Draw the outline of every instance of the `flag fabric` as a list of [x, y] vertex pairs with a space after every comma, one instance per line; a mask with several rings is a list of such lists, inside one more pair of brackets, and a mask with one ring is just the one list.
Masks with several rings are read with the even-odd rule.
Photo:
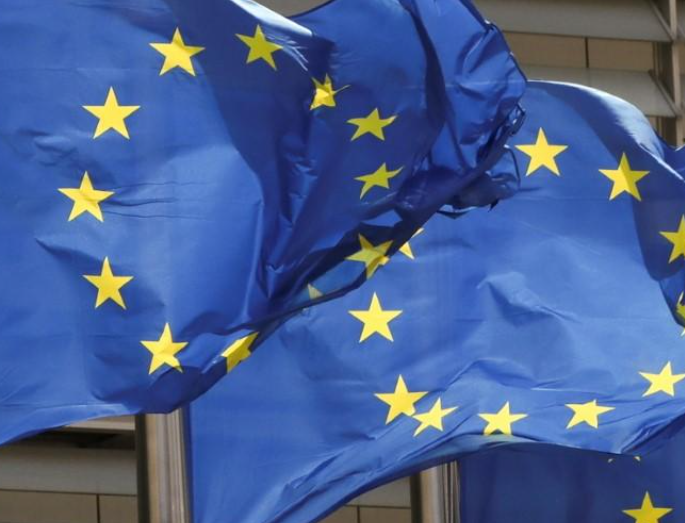
[[[479, 17], [467, 0], [420, 2], [385, 0], [335, 2], [300, 20], [290, 20], [248, 0], [126, 0], [63, 2], [44, 0], [4, 0], [0, 22], [0, 95], [3, 101], [0, 140], [0, 442], [81, 419], [146, 411], [167, 411], [201, 393], [226, 373], [227, 364], [266, 337], [267, 327], [316, 300], [322, 301], [364, 282], [440, 206], [487, 175], [483, 169], [504, 151], [503, 140], [514, 127], [525, 82], [499, 31]], [[431, 147], [448, 134], [460, 150], [431, 177]], [[330, 286], [324, 295], [307, 289], [324, 277]], [[460, 27], [446, 35], [444, 27]]]
[[[509, 141], [512, 153], [524, 176], [519, 193], [490, 210], [476, 209], [456, 219], [438, 214], [365, 285], [341, 298], [305, 311], [275, 332], [268, 342], [226, 380], [190, 406], [188, 415], [195, 523], [235, 520], [245, 523], [297, 523], [316, 520], [358, 494], [383, 483], [484, 448], [517, 443], [544, 443], [616, 453], [643, 452], [649, 445], [666, 440], [685, 412], [685, 355], [681, 327], [676, 320], [685, 307], [668, 301], [683, 270], [685, 186], [678, 172], [684, 160], [660, 140], [637, 108], [609, 95], [573, 85], [531, 82], [522, 102], [528, 114], [523, 128]], [[495, 169], [509, 171], [511, 158]]]
[[665, 523], [682, 521], [685, 513], [685, 498], [682, 494], [685, 487], [685, 432], [679, 432], [662, 447], [642, 456], [613, 456], [592, 452], [539, 445], [534, 447], [526, 445], [499, 448], [467, 456], [460, 460], [460, 510], [462, 523], [495, 523], [506, 522], [546, 523], [553, 521], [559, 523]]

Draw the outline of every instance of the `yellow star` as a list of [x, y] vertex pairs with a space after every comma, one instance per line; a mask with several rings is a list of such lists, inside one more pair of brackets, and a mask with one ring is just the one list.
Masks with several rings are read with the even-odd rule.
[[386, 162], [373, 173], [354, 178], [358, 181], [364, 182], [361, 192], [360, 198], [361, 200], [370, 189], [377, 186], [382, 188], [389, 189], [389, 180], [399, 174], [403, 169], [403, 167], [393, 171], [388, 171]]
[[612, 411], [615, 408], [602, 406], [597, 404], [597, 400], [592, 401], [584, 404], [566, 404], [574, 413], [572, 418], [568, 424], [567, 429], [574, 427], [582, 423], [586, 423], [597, 430], [598, 426], [598, 419], [599, 415]]
[[613, 186], [609, 199], [613, 200], [623, 193], [627, 192], [641, 202], [641, 196], [636, 183], [649, 174], [649, 171], [633, 171], [628, 160], [627, 155], [623, 153], [617, 170], [599, 170], [603, 175], [613, 181]]
[[647, 391], [643, 394], [643, 397], [649, 396], [663, 391], [666, 395], [675, 396], [675, 385], [684, 379], [685, 379], [685, 374], [673, 374], [670, 360], [663, 368], [659, 374], [640, 372], [641, 376], [650, 382], [650, 386]]
[[231, 372], [237, 365], [248, 358], [252, 354], [250, 350], [253, 343], [258, 336], [258, 331], [249, 335], [239, 339], [232, 343], [222, 354], [226, 359], [227, 365], [227, 372]]
[[260, 25], [257, 25], [253, 36], [249, 36], [240, 34], [235, 34], [249, 48], [249, 52], [246, 63], [249, 64], [261, 59], [265, 61], [272, 69], [277, 70], [277, 67], [273, 55], [275, 52], [283, 49], [283, 47], [268, 40], [264, 34]]
[[634, 519], [636, 523], [659, 523], [660, 519], [674, 510], [671, 508], [654, 507], [649, 492], [646, 492], [641, 507], [638, 509], [623, 510], [624, 513]]
[[484, 435], [488, 436], [498, 431], [506, 435], [512, 435], [511, 425], [514, 423], [527, 417], [527, 414], [510, 414], [510, 403], [507, 401], [500, 411], [494, 414], [490, 413], [479, 414], [479, 416], [488, 423], [484, 430]]
[[442, 408], [441, 399], [438, 399], [430, 411], [413, 416], [416, 420], [420, 422], [420, 426], [415, 430], [414, 437], [415, 437], [428, 428], [431, 427], [443, 432], [443, 425], [442, 421], [444, 417], [458, 409], [455, 407], [444, 409]]
[[315, 94], [310, 109], [313, 110], [321, 106], [332, 107], [336, 107], [336, 102], [335, 98], [336, 94], [350, 86], [345, 86], [339, 89], [334, 89], [331, 78], [327, 74], [322, 84], [316, 78], [312, 78], [315, 86]]
[[[685, 303], [683, 303], [683, 298], [685, 297], [685, 293], [681, 293], [678, 299], [678, 302], [676, 306], [676, 313], [685, 323]], [[681, 337], [685, 335], [685, 327], [681, 334]]]
[[177, 28], [170, 43], [150, 43], [151, 46], [165, 57], [164, 63], [160, 72], [160, 76], [177, 67], [182, 69], [187, 72], [192, 76], [196, 75], [192, 61], [192, 57], [205, 50], [205, 47], [191, 46], [187, 46], [184, 41], [178, 28]]
[[114, 88], [110, 87], [105, 103], [101, 106], [83, 106], [83, 108], [98, 118], [99, 121], [94, 134], [93, 138], [97, 138], [108, 131], [112, 129], [116, 131], [127, 139], [130, 139], [125, 120], [135, 112], [140, 109], [140, 106], [120, 106]]
[[181, 372], [182, 368], [180, 363], [176, 356], [176, 354], [187, 346], [188, 342], [174, 342], [170, 326], [167, 322], [161, 336], [158, 341], [141, 341], [142, 345], [153, 354], [149, 370], [150, 375], [165, 364]]
[[60, 188], [59, 191], [73, 201], [72, 209], [68, 221], [72, 221], [82, 214], [87, 212], [101, 222], [104, 220], [101, 208], [100, 203], [114, 195], [115, 192], [98, 190], [94, 189], [88, 172], [85, 172], [79, 188]]
[[347, 311], [353, 316], [364, 324], [360, 339], [360, 343], [364, 341], [375, 333], [377, 333], [390, 341], [394, 341], [389, 325], [390, 322], [402, 314], [403, 310], [383, 310], [379, 298], [375, 292], [368, 310], [353, 310]]
[[307, 287], [309, 298], [312, 300], [318, 299], [324, 296], [324, 294], [319, 290], [315, 287], [313, 285], [309, 284]]
[[371, 134], [381, 140], [385, 141], [384, 129], [396, 120], [397, 116], [392, 116], [384, 119], [380, 117], [379, 109], [374, 109], [368, 116], [360, 118], [349, 119], [347, 123], [357, 126], [357, 129], [351, 140], [351, 142], [367, 134]]
[[540, 168], [545, 167], [555, 175], [561, 176], [556, 161], [556, 157], [567, 149], [569, 146], [561, 145], [553, 145], [549, 144], [543, 129], [539, 128], [537, 140], [535, 144], [521, 145], [515, 147], [531, 158], [526, 175], [529, 176], [536, 172]]
[[106, 256], [103, 263], [100, 275], [84, 275], [84, 278], [98, 289], [95, 308], [97, 308], [108, 300], [112, 300], [124, 309], [126, 309], [125, 303], [121, 294], [120, 289], [130, 282], [134, 278], [131, 276], [115, 276], [112, 271], [109, 260]]
[[414, 404], [427, 394], [427, 392], [409, 392], [401, 374], [398, 378], [394, 392], [390, 393], [376, 393], [375, 396], [386, 404], [390, 406], [386, 421], [387, 425], [402, 414], [412, 416], [415, 412]]
[[391, 259], [386, 255], [393, 242], [389, 241], [375, 246], [368, 241], [363, 235], [359, 234], [358, 237], [361, 248], [358, 252], [346, 258], [346, 260], [364, 263], [366, 270], [366, 278], [370, 279], [379, 267], [387, 264]]
[[[413, 252], [409, 240], [398, 250], [410, 259], [412, 260], [416, 259]], [[424, 232], [425, 228], [419, 228], [412, 237], [412, 239]]]
[[685, 215], [681, 217], [678, 231], [672, 232], [660, 232], [660, 234], [673, 244], [673, 246], [669, 261], [670, 264], [681, 256], [685, 256]]

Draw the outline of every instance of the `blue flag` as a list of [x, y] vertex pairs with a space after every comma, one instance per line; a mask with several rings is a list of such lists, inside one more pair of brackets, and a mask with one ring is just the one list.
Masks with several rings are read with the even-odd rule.
[[662, 447], [642, 456], [612, 456], [591, 452], [542, 446], [531, 447], [526, 445], [506, 447], [467, 456], [460, 460], [460, 506], [462, 523], [499, 523], [503, 521], [514, 523], [578, 523], [678, 523], [685, 517], [685, 469], [682, 465], [685, 460], [685, 433], [680, 432]]
[[[490, 210], [473, 210], [456, 219], [438, 215], [362, 287], [340, 299], [312, 308], [287, 323], [233, 375], [189, 407], [189, 419], [195, 523], [212, 523], [227, 514], [244, 523], [297, 523], [315, 520], [365, 490], [409, 473], [486, 447], [516, 443], [546, 443], [610, 452], [643, 452], [645, 445], [664, 440], [685, 411], [685, 353], [678, 319], [685, 307], [674, 283], [682, 278], [685, 249], [685, 184], [676, 169], [684, 165], [681, 158], [657, 137], [646, 118], [634, 107], [614, 97], [581, 87], [550, 83], [531, 83], [523, 100], [528, 120], [509, 145], [523, 177], [519, 193]], [[496, 168], [508, 172], [512, 158]]]
[[[171, 409], [201, 393], [226, 373], [227, 362], [262, 341], [271, 326], [316, 300], [323, 301], [362, 283], [446, 201], [480, 191], [474, 186], [501, 152], [518, 115], [517, 103], [526, 84], [499, 31], [484, 21], [466, 0], [421, 1], [377, 0], [334, 2], [299, 20], [288, 20], [249, 0], [168, 0], [52, 2], [3, 1], [0, 23], [0, 95], [3, 101], [0, 136], [0, 442], [84, 418]], [[436, 143], [449, 140], [455, 151], [438, 165], [429, 157]], [[326, 292], [312, 290], [325, 279]]]

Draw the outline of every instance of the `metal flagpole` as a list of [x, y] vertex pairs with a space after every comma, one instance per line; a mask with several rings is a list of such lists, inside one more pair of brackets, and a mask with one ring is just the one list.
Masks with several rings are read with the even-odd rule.
[[183, 416], [182, 409], [168, 415], [146, 415], [136, 417], [136, 446], [138, 461], [138, 495], [139, 523], [191, 523], [191, 519], [186, 469]]
[[459, 504], [459, 479], [457, 462], [453, 462], [421, 472], [411, 478], [411, 497], [412, 523], [459, 523], [460, 519]]

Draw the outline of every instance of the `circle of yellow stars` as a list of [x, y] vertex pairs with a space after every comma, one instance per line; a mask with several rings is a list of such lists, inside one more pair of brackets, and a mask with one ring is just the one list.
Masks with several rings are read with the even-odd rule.
[[[115, 86], [110, 86], [101, 105], [82, 105], [83, 109], [96, 118], [97, 122], [92, 138], [99, 139], [111, 133], [130, 141], [128, 120], [142, 110], [141, 106], [123, 103]], [[178, 26], [169, 41], [149, 43], [150, 47], [162, 57], [159, 77], [176, 72], [194, 77], [198, 74], [195, 61], [197, 56], [206, 50], [203, 46], [188, 44]], [[126, 287], [134, 280], [134, 276], [120, 274], [121, 267], [107, 256], [102, 259], [98, 273], [82, 275], [97, 291], [94, 308], [98, 309], [111, 302], [123, 310], [127, 310]], [[68, 222], [89, 215], [102, 224], [105, 220], [102, 205], [116, 200], [116, 192], [96, 187], [89, 173], [85, 172], [78, 187], [59, 188], [59, 192], [73, 202]], [[279, 56], [288, 52], [287, 45], [280, 42], [276, 31], [256, 23], [252, 34], [235, 33], [236, 39], [246, 47], [245, 65], [264, 65], [277, 72]], [[152, 358], [149, 369], [149, 375], [166, 366], [182, 372], [183, 368], [177, 355], [188, 346], [188, 342], [175, 340], [169, 323], [165, 323], [158, 339], [141, 341], [141, 345], [150, 352]], [[398, 119], [397, 115], [382, 113], [380, 108], [375, 107], [368, 114], [349, 119], [347, 123], [356, 128], [350, 138], [351, 142], [367, 139], [385, 141], [387, 129]], [[392, 334], [388, 324], [403, 311], [384, 311], [378, 296], [374, 295], [369, 310], [350, 311], [356, 318], [366, 322], [361, 337], [361, 342], [376, 333], [392, 341]], [[388, 252], [393, 242], [389, 241], [374, 245], [360, 233], [359, 238], [360, 250], [346, 259], [364, 264], [365, 277], [370, 278], [379, 267], [389, 262]], [[347, 85], [336, 87], [329, 74], [321, 78], [312, 78], [313, 92], [310, 111], [338, 107], [337, 95], [351, 86]], [[389, 190], [391, 181], [403, 171], [404, 167], [389, 168], [386, 162], [373, 172], [357, 176], [355, 180], [362, 183], [360, 199], [366, 197], [369, 192], [377, 188]], [[229, 372], [251, 355], [250, 349], [259, 333], [254, 333], [236, 340], [223, 352]], [[324, 295], [311, 285], [307, 288], [311, 299], [318, 299]], [[411, 248], [408, 242], [399, 249], [408, 257], [414, 259]]]
[[[443, 406], [443, 398], [433, 399], [432, 407], [418, 413], [416, 405], [431, 394], [425, 390], [416, 391], [409, 388], [404, 376], [398, 375], [394, 390], [375, 393], [376, 398], [388, 406], [386, 425], [404, 416], [414, 419], [418, 424], [413, 436], [418, 436], [430, 428], [443, 432], [445, 418], [457, 411], [457, 405]], [[394, 341], [391, 325], [404, 311], [384, 307], [378, 294], [374, 292], [368, 309], [350, 310], [350, 314], [362, 323], [360, 343], [375, 335], [390, 341]], [[551, 143], [543, 128], [539, 128], [536, 143], [516, 146], [519, 151], [531, 158], [525, 174], [529, 176], [545, 170], [556, 176], [563, 175], [558, 162], [558, 157], [569, 150], [568, 145]], [[639, 188], [639, 182], [648, 175], [650, 171], [634, 169], [626, 153], [622, 153], [615, 168], [598, 170], [612, 183], [607, 199], [613, 200], [625, 194], [639, 202], [643, 200]], [[601, 403], [598, 398], [582, 403], [569, 403], [564, 406], [570, 411], [566, 430], [599, 429], [602, 418], [615, 411], [616, 407]], [[666, 361], [660, 369], [648, 369], [637, 373], [646, 382], [643, 397], [659, 395], [674, 397], [676, 386], [685, 379], [685, 373], [674, 373], [672, 362]], [[505, 401], [497, 411], [477, 413], [484, 424], [482, 431], [484, 436], [499, 434], [505, 436], [514, 436], [515, 424], [529, 417], [527, 413], [515, 411], [509, 401]], [[392, 242], [376, 245], [360, 234], [359, 238], [360, 250], [347, 260], [363, 263], [367, 272], [367, 278], [371, 278], [377, 269], [391, 261], [387, 255]], [[685, 255], [685, 215], [682, 216], [678, 231], [660, 233], [674, 245], [671, 261]], [[678, 314], [685, 320], [684, 292], [678, 300]], [[411, 247], [408, 242], [401, 250], [411, 259], [415, 259]], [[648, 500], [646, 506], [633, 512], [650, 511]]]
[[[444, 431], [444, 422], [447, 417], [457, 411], [457, 406], [443, 406], [443, 398], [438, 397], [427, 410], [417, 413], [417, 404], [431, 395], [428, 390], [410, 390], [403, 375], [398, 375], [393, 391], [375, 393], [376, 398], [387, 406], [386, 426], [402, 417], [409, 417], [417, 423], [414, 438], [431, 428], [439, 432]], [[518, 150], [530, 158], [526, 173], [527, 177], [544, 170], [556, 176], [563, 175], [556, 158], [568, 150], [568, 146], [550, 142], [544, 130], [540, 127], [535, 143], [517, 146]], [[639, 182], [649, 175], [649, 171], [634, 169], [626, 153], [622, 153], [615, 168], [600, 169], [599, 173], [611, 183], [608, 199], [613, 201], [625, 194], [639, 202], [643, 200], [639, 188]], [[667, 361], [658, 369], [651, 369], [637, 372], [646, 383], [642, 397], [662, 396], [675, 397], [677, 385], [685, 379], [685, 373], [674, 372], [672, 361]], [[569, 403], [564, 406], [570, 410], [566, 430], [578, 430], [582, 428], [598, 430], [602, 417], [614, 411], [616, 407], [603, 404], [596, 398], [584, 403]], [[498, 434], [506, 437], [514, 435], [515, 425], [530, 416], [526, 413], [513, 410], [510, 402], [506, 401], [497, 411], [477, 413], [484, 424], [482, 435], [489, 436]], [[375, 293], [371, 305], [361, 316], [359, 311], [349, 311], [352, 315], [364, 323], [361, 341], [376, 333], [392, 341], [389, 324], [401, 311], [383, 309]], [[647, 491], [640, 506], [623, 510], [624, 514], [634, 519], [636, 523], [659, 523], [662, 518], [672, 512], [673, 508], [656, 506]], [[361, 251], [349, 259], [365, 263], [372, 276], [377, 267], [388, 263], [386, 246], [375, 246], [360, 236]], [[685, 256], [685, 213], [681, 218], [677, 230], [660, 232], [672, 245], [672, 249], [669, 264]], [[678, 301], [676, 314], [685, 321], [685, 293], [681, 293]], [[407, 256], [414, 258], [409, 246]]]

